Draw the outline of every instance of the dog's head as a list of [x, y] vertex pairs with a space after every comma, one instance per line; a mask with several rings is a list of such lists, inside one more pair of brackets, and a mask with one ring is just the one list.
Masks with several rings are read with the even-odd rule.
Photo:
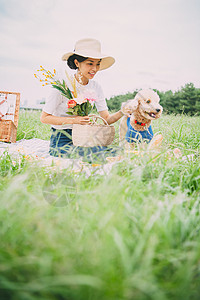
[[160, 99], [157, 93], [150, 89], [143, 89], [138, 92], [135, 97], [132, 101], [132, 105], [134, 102], [133, 111], [136, 110], [145, 118], [151, 120], [159, 118], [161, 116], [163, 108], [162, 107], [159, 103]]

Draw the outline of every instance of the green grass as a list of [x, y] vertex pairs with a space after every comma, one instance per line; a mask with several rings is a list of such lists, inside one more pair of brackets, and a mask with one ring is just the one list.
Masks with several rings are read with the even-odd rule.
[[[88, 178], [83, 173], [75, 174], [70, 168], [59, 173], [67, 183], [70, 175], [76, 183], [77, 191], [76, 198], [64, 207], [57, 207], [48, 204], [43, 195], [44, 188], [57, 173], [28, 161], [23, 157], [15, 163], [7, 153], [0, 160], [0, 199], [1, 204], [0, 217], [1, 222], [0, 231], [1, 244], [0, 251], [0, 299], [25, 300], [75, 300], [112, 300], [169, 300], [174, 299], [188, 300], [199, 299], [200, 289], [200, 166], [199, 158], [200, 117], [172, 116], [164, 116], [153, 124], [154, 132], [162, 132], [164, 139], [163, 148], [157, 157], [153, 158], [149, 155], [130, 155], [114, 166], [111, 173], [107, 176], [94, 175]], [[21, 113], [19, 121], [18, 139], [35, 137], [49, 139], [49, 126], [45, 126], [39, 122], [39, 113]], [[169, 158], [167, 151], [179, 146], [184, 155], [194, 154], [193, 160], [183, 160], [173, 157]], [[66, 186], [61, 185], [64, 193]]]
[[22, 110], [24, 111], [20, 111], [20, 115], [19, 119], [17, 135], [17, 140], [26, 139], [38, 138], [48, 140], [50, 137], [50, 125], [42, 124], [40, 120], [40, 116], [41, 112], [39, 111], [30, 111]]

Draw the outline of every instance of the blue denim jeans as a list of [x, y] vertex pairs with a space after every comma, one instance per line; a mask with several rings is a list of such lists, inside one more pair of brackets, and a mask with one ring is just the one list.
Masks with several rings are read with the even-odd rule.
[[91, 158], [97, 158], [101, 160], [104, 160], [106, 156], [111, 155], [111, 156], [115, 156], [116, 154], [116, 150], [106, 147], [102, 146], [90, 147], [76, 147], [73, 145], [72, 138], [72, 129], [67, 129], [59, 130], [52, 128], [51, 127], [52, 135], [51, 133], [50, 144], [50, 149], [49, 151], [50, 155], [58, 157], [75, 158], [77, 158], [77, 156], [81, 156], [86, 158], [88, 160], [94, 160]]

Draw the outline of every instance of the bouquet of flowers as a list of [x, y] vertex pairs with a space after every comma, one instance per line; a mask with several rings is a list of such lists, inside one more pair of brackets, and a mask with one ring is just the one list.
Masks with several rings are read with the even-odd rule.
[[86, 97], [83, 96], [85, 95], [78, 95], [77, 91], [76, 86], [75, 78], [71, 79], [66, 71], [65, 70], [68, 79], [71, 85], [73, 90], [70, 90], [65, 81], [61, 81], [57, 79], [56, 78], [56, 69], [52, 72], [43, 68], [41, 65], [39, 70], [36, 71], [43, 73], [42, 74], [41, 76], [34, 74], [35, 77], [41, 82], [42, 82], [42, 86], [49, 85], [50, 85], [60, 91], [62, 95], [68, 99], [67, 106], [68, 109], [67, 114], [72, 115], [85, 116], [89, 115], [92, 109], [95, 99]]

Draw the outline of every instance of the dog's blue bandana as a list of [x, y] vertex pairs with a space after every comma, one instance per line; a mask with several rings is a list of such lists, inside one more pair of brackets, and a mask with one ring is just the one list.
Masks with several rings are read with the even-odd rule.
[[141, 131], [137, 131], [131, 126], [130, 122], [130, 118], [131, 117], [127, 118], [127, 127], [128, 127], [125, 138], [129, 143], [137, 142], [141, 142], [145, 139], [148, 144], [152, 139], [153, 137], [153, 131], [151, 126], [149, 126], [147, 130]]

